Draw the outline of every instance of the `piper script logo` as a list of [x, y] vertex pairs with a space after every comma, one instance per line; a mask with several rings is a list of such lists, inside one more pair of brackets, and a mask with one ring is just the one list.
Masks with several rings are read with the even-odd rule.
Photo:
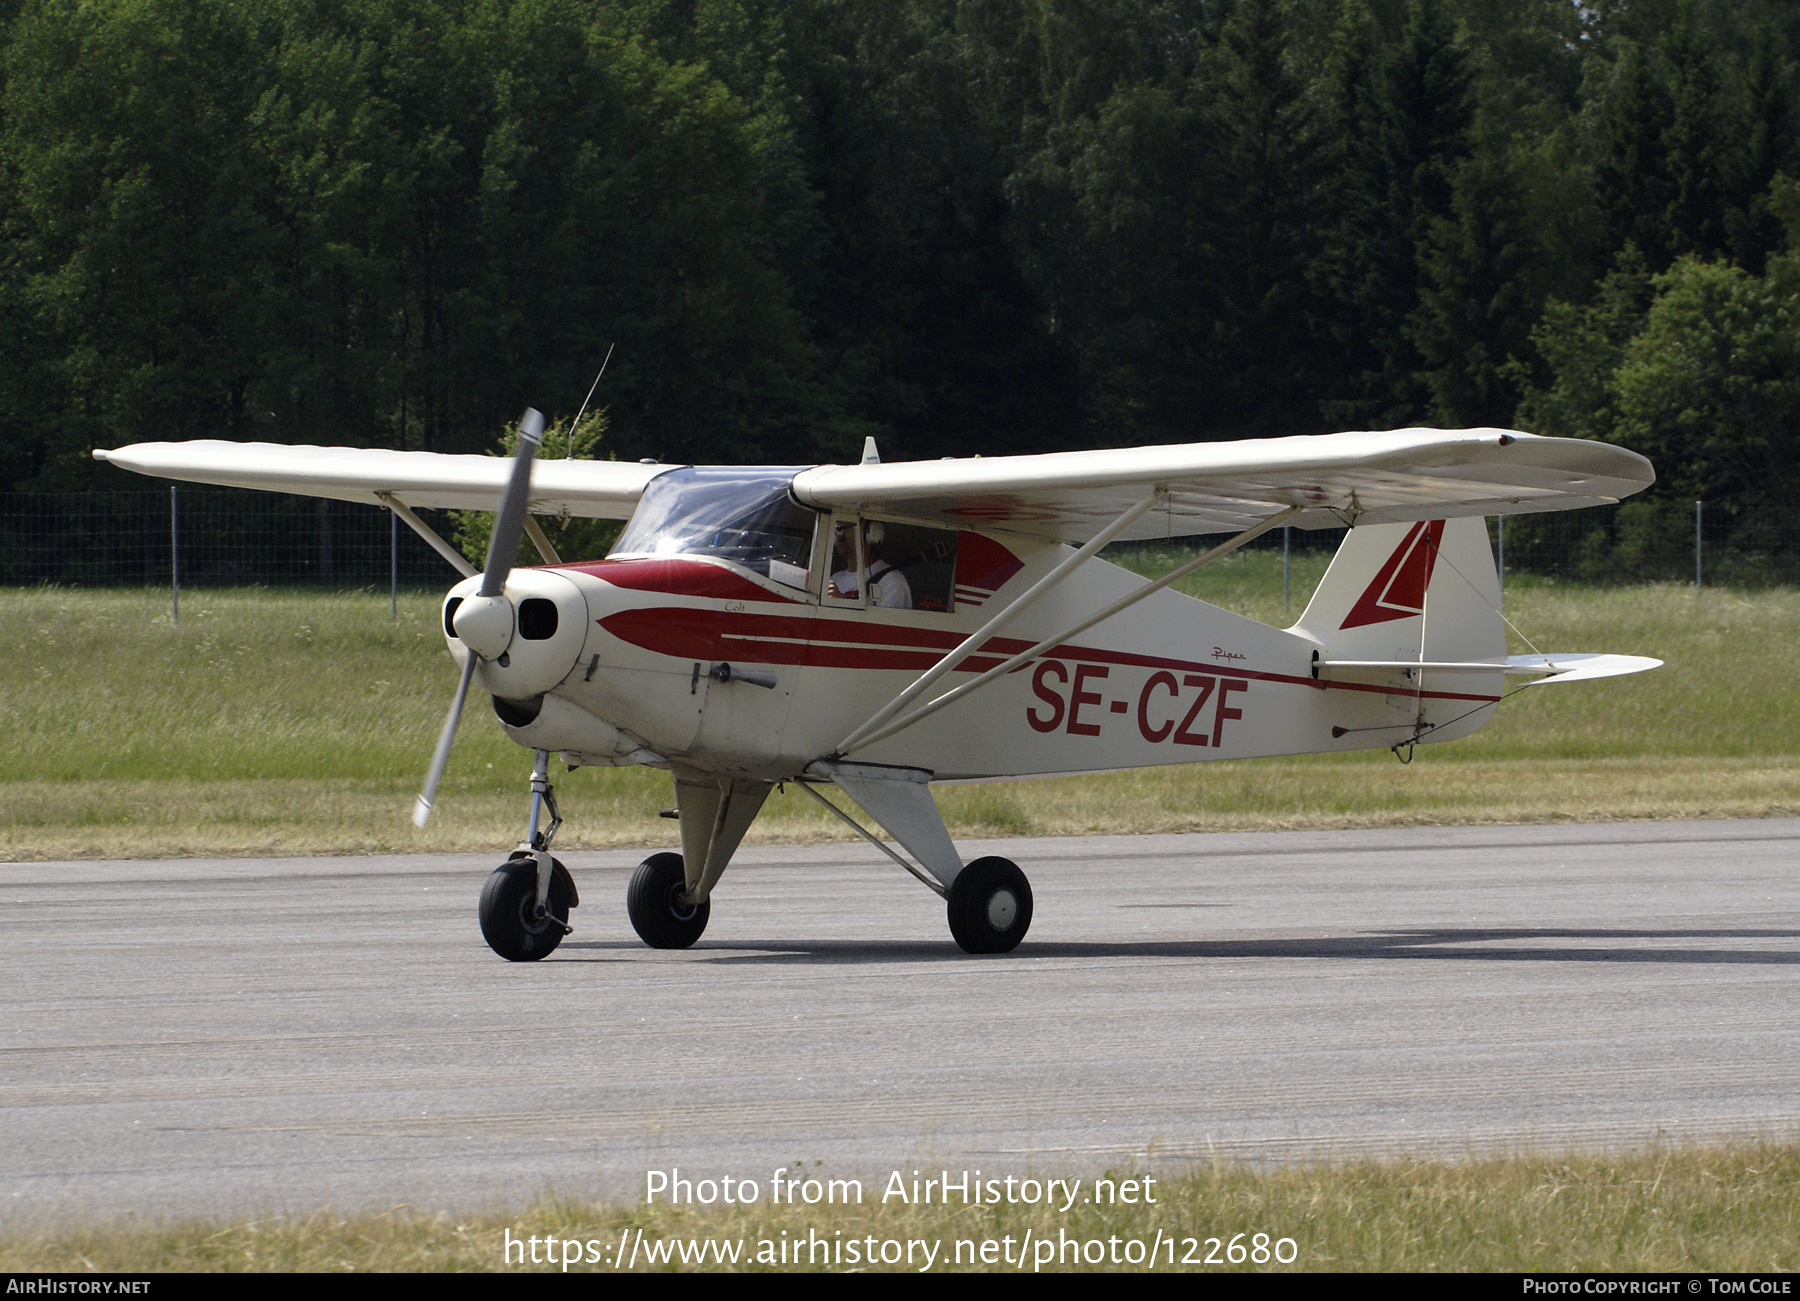
[[1418, 616], [1423, 613], [1425, 594], [1428, 588], [1444, 530], [1444, 520], [1415, 523], [1353, 606], [1340, 626], [1341, 630]]

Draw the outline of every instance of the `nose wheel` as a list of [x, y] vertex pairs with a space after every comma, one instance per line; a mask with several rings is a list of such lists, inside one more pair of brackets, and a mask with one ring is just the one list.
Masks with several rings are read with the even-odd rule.
[[[510, 961], [535, 961], [549, 955], [572, 930], [567, 921], [570, 911], [580, 903], [572, 876], [562, 862], [550, 856], [549, 847], [561, 822], [548, 772], [548, 751], [537, 749], [531, 783], [532, 798], [527, 836], [506, 862], [495, 869], [484, 885], [477, 909], [483, 936], [496, 953]], [[546, 811], [550, 819], [546, 827], [541, 821]]]
[[538, 863], [532, 855], [521, 853], [492, 871], [480, 895], [478, 913], [483, 936], [495, 953], [512, 962], [538, 961], [556, 949], [570, 929], [566, 921], [570, 911], [579, 902], [574, 882], [564, 864], [554, 858], [548, 897], [541, 907], [538, 901]]
[[966, 953], [991, 954], [1010, 952], [1022, 941], [1030, 925], [1033, 906], [1031, 890], [1025, 874], [1010, 860], [999, 857], [985, 857], [969, 863], [956, 875], [947, 893], [947, 917], [953, 937]]

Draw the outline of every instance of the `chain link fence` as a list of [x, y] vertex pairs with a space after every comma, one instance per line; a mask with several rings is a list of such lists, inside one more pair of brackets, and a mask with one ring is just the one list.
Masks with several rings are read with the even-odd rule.
[[[1748, 588], [1800, 585], [1800, 508], [1734, 508], [1727, 503], [1639, 502], [1614, 506], [1488, 519], [1488, 531], [1503, 576], [1530, 575], [1599, 586], [1668, 582]], [[1343, 529], [1274, 530], [1249, 543], [1244, 550], [1284, 552], [1314, 558], [1334, 552], [1346, 535]], [[1197, 553], [1201, 546], [1186, 548], [1179, 542], [1114, 543], [1107, 555], [1140, 550]]]
[[[149, 492], [17, 493], [0, 495], [0, 582], [7, 585], [130, 586], [235, 587], [256, 585], [351, 590], [365, 588], [444, 589], [458, 578], [447, 562], [381, 506], [242, 490], [179, 485]], [[440, 537], [451, 538], [456, 522], [447, 511], [416, 512]]]
[[1750, 588], [1800, 585], [1800, 508], [1736, 507], [1728, 502], [1631, 501], [1617, 506], [1562, 513], [1519, 516], [1508, 519], [1502, 536], [1490, 520], [1490, 531], [1504, 544], [1504, 564], [1510, 572], [1540, 574], [1593, 585], [1669, 581]]
[[[0, 493], [0, 584], [117, 587], [308, 587], [341, 590], [372, 589], [442, 590], [457, 578], [444, 559], [382, 507], [233, 489], [181, 485], [143, 492]], [[1490, 519], [1489, 526], [1505, 575], [1529, 574], [1600, 585], [1669, 581], [1743, 587], [1800, 585], [1800, 508], [1735, 508], [1730, 504], [1633, 501], [1614, 507]], [[1276, 530], [1249, 544], [1252, 548], [1307, 554], [1335, 550], [1342, 530]], [[446, 512], [422, 511], [418, 515], [446, 540], [454, 533], [455, 519]]]

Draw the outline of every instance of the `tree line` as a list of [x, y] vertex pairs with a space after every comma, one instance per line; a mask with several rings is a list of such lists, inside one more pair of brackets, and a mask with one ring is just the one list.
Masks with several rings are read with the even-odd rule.
[[10, 489], [92, 486], [108, 473], [87, 451], [138, 440], [216, 437], [483, 451], [527, 403], [571, 418], [604, 358], [605, 452], [627, 458], [792, 464], [855, 458], [869, 433], [892, 460], [1429, 424], [1506, 426], [1625, 442], [1657, 459], [1661, 492], [1750, 504], [1791, 501], [1800, 480], [1800, 219], [1794, 90], [1800, 6], [1786, 0], [544, 0], [11, 0], [0, 7], [0, 455]]

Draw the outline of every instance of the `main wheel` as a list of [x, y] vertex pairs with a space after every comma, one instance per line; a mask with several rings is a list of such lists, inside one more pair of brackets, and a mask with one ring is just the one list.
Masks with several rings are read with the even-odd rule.
[[545, 914], [539, 914], [537, 907], [537, 864], [530, 855], [516, 856], [495, 869], [486, 881], [479, 900], [479, 921], [484, 938], [496, 953], [512, 962], [537, 961], [555, 950], [567, 932], [566, 920], [571, 909], [579, 904], [573, 879], [560, 861], [552, 859], [552, 876]]
[[1026, 935], [1032, 918], [1033, 900], [1027, 877], [1012, 861], [999, 857], [984, 857], [967, 864], [954, 880], [947, 895], [948, 922], [953, 936], [962, 950], [974, 954], [1010, 952]]
[[635, 930], [648, 946], [660, 949], [682, 949], [692, 946], [704, 932], [710, 915], [710, 900], [697, 905], [683, 904], [678, 897], [686, 891], [684, 860], [679, 853], [666, 852], [653, 855], [642, 863], [634, 874], [627, 891], [628, 914]]

